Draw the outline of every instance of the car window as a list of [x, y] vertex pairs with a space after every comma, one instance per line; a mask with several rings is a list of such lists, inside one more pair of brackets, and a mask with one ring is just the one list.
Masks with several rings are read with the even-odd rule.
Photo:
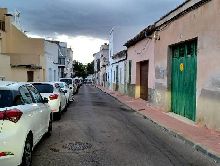
[[40, 94], [37, 89], [31, 86], [27, 86], [27, 87], [31, 94], [33, 98], [35, 103], [42, 103], [43, 101], [43, 100]]
[[65, 88], [68, 89], [69, 88], [67, 84], [65, 82]]
[[15, 95], [14, 94], [13, 105], [13, 106], [24, 105], [25, 103], [21, 95], [19, 94]]
[[23, 105], [24, 103], [22, 97], [19, 93], [18, 91], [12, 90], [0, 90], [0, 108], [9, 107], [20, 105]]
[[68, 84], [69, 85], [73, 83], [72, 79], [60, 79], [60, 82], [64, 82]]
[[27, 86], [21, 86], [19, 89], [20, 94], [25, 104], [29, 104], [33, 103], [33, 101], [30, 93], [26, 87]]
[[53, 85], [50, 84], [36, 83], [31, 84], [37, 89], [39, 93], [53, 93], [54, 89]]
[[58, 83], [60, 88], [64, 88], [64, 84], [62, 83]]
[[55, 91], [53, 92], [60, 93], [61, 89], [60, 87], [55, 87], [54, 90]]

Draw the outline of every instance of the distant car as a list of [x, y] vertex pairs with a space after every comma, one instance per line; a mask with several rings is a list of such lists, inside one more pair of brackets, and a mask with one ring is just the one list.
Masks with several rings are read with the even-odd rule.
[[32, 83], [32, 84], [40, 93], [43, 97], [48, 98], [49, 102], [48, 103], [50, 107], [52, 112], [53, 112], [54, 119], [59, 120], [61, 119], [61, 115], [62, 111], [66, 111], [67, 109], [67, 100], [65, 94], [65, 92], [60, 89], [60, 88], [56, 86], [56, 83], [48, 82], [34, 82], [36, 83]]
[[87, 83], [88, 85], [92, 85], [94, 83], [90, 80], [88, 80]]
[[79, 78], [79, 85], [82, 86], [83, 84], [83, 78]]
[[90, 85], [94, 84], [93, 83], [92, 79], [86, 79], [85, 82], [85, 84]]
[[73, 90], [69, 88], [69, 86], [64, 82], [54, 82], [59, 85], [59, 86], [65, 93], [66, 98], [68, 103], [74, 100], [73, 94]]
[[48, 102], [47, 97], [43, 99], [39, 92], [31, 84], [0, 81], [0, 166], [16, 166], [21, 165], [30, 166], [32, 159], [32, 151], [36, 144], [40, 141], [42, 137], [46, 134], [50, 135], [52, 128], [52, 114], [49, 107], [47, 103]]
[[65, 82], [73, 92], [73, 94], [76, 94], [78, 91], [78, 87], [75, 82], [74, 79], [70, 78], [60, 78], [59, 82], [60, 81], [61, 82]]
[[77, 89], [77, 94], [81, 85], [80, 80], [77, 78], [73, 78], [75, 85], [76, 83]]

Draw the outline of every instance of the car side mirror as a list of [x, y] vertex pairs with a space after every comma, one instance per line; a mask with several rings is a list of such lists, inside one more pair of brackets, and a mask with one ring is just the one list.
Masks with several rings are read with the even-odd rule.
[[43, 103], [48, 103], [49, 102], [48, 98], [43, 98]]

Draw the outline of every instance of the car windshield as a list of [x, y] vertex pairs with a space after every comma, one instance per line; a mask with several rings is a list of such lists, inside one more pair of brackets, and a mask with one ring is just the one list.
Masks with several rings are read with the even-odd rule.
[[16, 97], [14, 97], [18, 95], [15, 95], [19, 93], [17, 91], [5, 90], [0, 90], [0, 108], [15, 106], [16, 104], [16, 102], [14, 101]]
[[68, 84], [67, 85], [73, 84], [72, 83], [72, 79], [60, 79], [60, 82], [64, 82]]
[[40, 93], [53, 93], [54, 90], [53, 85], [47, 84], [38, 83], [34, 83], [33, 85], [39, 92]]

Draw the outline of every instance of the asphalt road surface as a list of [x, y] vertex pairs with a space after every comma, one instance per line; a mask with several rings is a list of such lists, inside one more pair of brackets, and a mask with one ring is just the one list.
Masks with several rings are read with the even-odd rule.
[[212, 160], [198, 152], [182, 141], [170, 135], [154, 124], [140, 115], [123, 105], [108, 95], [102, 92], [96, 88], [91, 86], [82, 86], [77, 96], [76, 94], [76, 101], [69, 106], [68, 111], [64, 113], [61, 120], [53, 123], [53, 132], [51, 137], [43, 139], [37, 146], [34, 151], [33, 158], [33, 166], [211, 166], [216, 164]]

